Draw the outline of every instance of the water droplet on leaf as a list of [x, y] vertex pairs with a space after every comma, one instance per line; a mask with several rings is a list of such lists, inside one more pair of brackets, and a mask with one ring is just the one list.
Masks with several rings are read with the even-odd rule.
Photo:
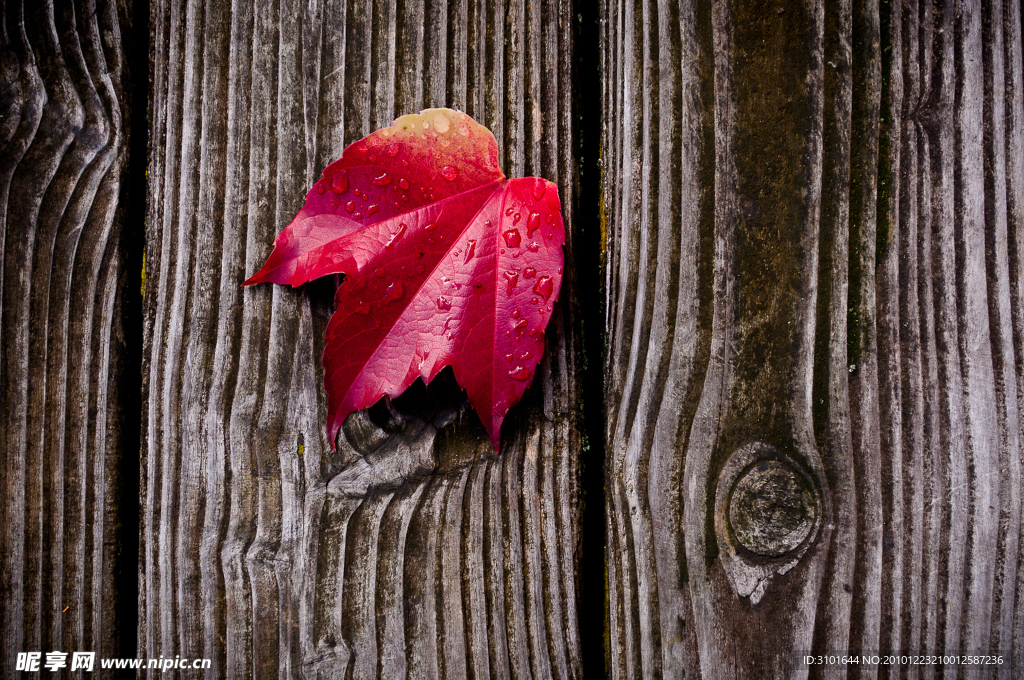
[[467, 264], [472, 258], [475, 252], [476, 240], [468, 240], [468, 245], [466, 250], [464, 259], [463, 264]]
[[408, 190], [410, 187], [408, 180], [404, 178], [400, 180], [399, 184], [400, 188], [404, 190]]
[[440, 310], [446, 311], [451, 309], [451, 300], [443, 296], [439, 296], [437, 299], [437, 305]]
[[533, 196], [536, 201], [540, 201], [543, 197], [546, 191], [547, 186], [547, 182], [540, 178], [534, 178]]
[[533, 278], [536, 274], [536, 269], [532, 267], [526, 267], [523, 272], [524, 279], [528, 279]]
[[503, 232], [503, 237], [507, 246], [511, 248], [519, 247], [521, 240], [520, 232], [516, 229], [511, 229]]
[[527, 381], [532, 375], [532, 371], [525, 367], [517, 366], [509, 372], [509, 377], [518, 381]]
[[334, 174], [331, 179], [332, 187], [331, 187], [334, 192], [338, 194], [344, 194], [349, 188], [348, 184], [347, 171], [341, 171]]
[[528, 220], [527, 231], [528, 237], [532, 237], [534, 233], [540, 226], [540, 217], [538, 212], [532, 212]]
[[448, 181], [452, 181], [456, 179], [458, 175], [457, 169], [449, 165], [447, 165], [442, 168], [441, 173], [442, 177]]
[[344, 206], [346, 211], [350, 213], [353, 213], [355, 209], [355, 205], [353, 201], [348, 201]]
[[549, 298], [553, 291], [553, 282], [550, 276], [540, 276], [532, 291], [542, 296], [546, 299]]
[[375, 186], [385, 186], [391, 182], [391, 176], [387, 173], [383, 173], [383, 174], [375, 178], [370, 183]]
[[393, 281], [386, 290], [383, 302], [385, 304], [400, 299], [404, 294], [404, 288], [401, 281]]
[[385, 245], [385, 249], [392, 250], [396, 242], [405, 234], [407, 227], [406, 223], [399, 223], [399, 229], [396, 233], [392, 234], [389, 240]]
[[507, 271], [503, 274], [507, 277], [507, 292], [510, 296], [517, 285], [518, 279], [518, 274], [511, 271]]
[[375, 271], [375, 275], [379, 278], [382, 278], [386, 276], [387, 272], [385, 267], [380, 267]]

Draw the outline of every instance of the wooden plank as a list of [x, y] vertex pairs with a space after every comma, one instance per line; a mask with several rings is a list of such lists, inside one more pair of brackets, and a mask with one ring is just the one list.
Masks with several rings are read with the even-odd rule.
[[[614, 677], [820, 677], [824, 671], [802, 667], [796, 652], [1003, 653], [1004, 665], [986, 672], [1002, 678], [1020, 674], [1022, 401], [1021, 264], [1020, 3], [852, 3], [836, 0], [778, 4], [730, 0], [704, 5], [683, 1], [623, 0], [604, 7], [605, 103], [604, 204], [608, 221], [608, 559], [611, 672]], [[842, 675], [959, 677], [959, 668], [851, 668]]]
[[128, 362], [124, 322], [126, 286], [131, 267], [122, 234], [126, 218], [118, 205], [128, 159], [127, 104], [131, 87], [124, 53], [131, 15], [119, 3], [92, 0], [80, 3], [5, 3], [0, 84], [4, 109], [0, 116], [0, 359], [0, 489], [5, 500], [0, 516], [0, 550], [5, 564], [0, 571], [0, 632], [5, 672], [12, 672], [19, 652], [93, 651], [99, 656], [116, 656], [121, 642], [121, 598], [132, 593], [118, 591], [121, 568], [135, 569], [133, 560], [121, 561], [121, 478], [125, 447], [133, 457], [134, 445], [125, 439], [126, 408], [138, 400], [131, 386], [124, 384]]
[[579, 677], [581, 661], [576, 622], [577, 466], [575, 332], [569, 321], [574, 284], [568, 281], [548, 334], [548, 352], [533, 388], [508, 421], [501, 457], [494, 457], [481, 426], [448, 379], [348, 419], [337, 453], [326, 442], [320, 355], [333, 292], [332, 281], [314, 283], [296, 291], [276, 286], [238, 287], [268, 254], [275, 235], [301, 206], [306, 189], [348, 144], [402, 114], [433, 106], [463, 107], [496, 132], [503, 170], [510, 176], [537, 172], [559, 184], [571, 246], [574, 167], [569, 95], [571, 3], [466, 0], [248, 1], [153, 2], [154, 51], [147, 249], [146, 421], [140, 656], [210, 657], [214, 667], [208, 677]]
[[[1005, 142], [1007, 253], [1011, 331], [999, 330], [1001, 338], [1012, 338], [1019, 427], [1024, 428], [1024, 364], [1020, 360], [1020, 349], [1024, 344], [1024, 266], [1021, 259], [1024, 254], [1024, 67], [1022, 63], [1022, 12], [1019, 0], [1007, 0], [1003, 5], [1004, 86], [1006, 119]], [[1012, 589], [1015, 595], [1000, 597], [1001, 618], [998, 636], [999, 646], [1013, 649], [1013, 668], [1024, 668], [1024, 561], [1024, 517], [1021, 516], [1017, 541], [1016, 580], [1010, 570], [1001, 570], [999, 577], [1005, 590]], [[1007, 565], [1012, 564], [1012, 535], [1006, 542]], [[1017, 439], [1019, 448], [1024, 450], [1024, 430], [1018, 430]], [[1007, 457], [1007, 467], [1012, 470], [1012, 449]], [[1005, 363], [1011, 355], [996, 350]], [[1013, 409], [1013, 402], [1007, 397], [1005, 409]], [[1010, 619], [1012, 628], [1005, 628], [1005, 617]], [[1009, 382], [1002, 388], [1011, 395]], [[1021, 515], [1011, 508], [1009, 514]], [[992, 22], [999, 22], [999, 17], [995, 16]], [[1000, 311], [1001, 328], [1004, 320]], [[994, 97], [999, 91], [993, 88]], [[1024, 459], [1018, 464], [1024, 467]]]

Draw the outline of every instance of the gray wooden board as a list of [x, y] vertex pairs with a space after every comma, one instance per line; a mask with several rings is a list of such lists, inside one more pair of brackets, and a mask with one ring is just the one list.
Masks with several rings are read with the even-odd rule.
[[546, 356], [531, 389], [506, 422], [501, 456], [495, 456], [478, 421], [451, 384], [349, 418], [336, 453], [327, 445], [320, 355], [335, 282], [317, 282], [296, 290], [270, 284], [239, 288], [269, 254], [275, 236], [301, 206], [307, 189], [346, 146], [402, 114], [442, 105], [464, 110], [496, 133], [502, 169], [511, 177], [537, 174], [558, 183], [572, 251], [575, 167], [570, 114], [571, 2], [392, 0], [337, 2], [160, 2], [152, 4], [153, 52], [147, 238], [143, 549], [140, 656], [210, 657], [214, 668], [202, 677], [580, 677], [581, 651], [575, 617], [579, 442], [572, 305], [577, 284], [568, 278], [547, 335]]
[[[811, 2], [621, 2], [604, 4], [604, 204], [608, 235], [608, 475], [610, 662], [612, 677], [1014, 677], [1024, 672], [1021, 520], [1022, 309], [1021, 13], [1019, 3]], [[798, 652], [1002, 653], [1004, 662], [977, 672], [949, 666], [809, 669], [796, 658]]]
[[[579, 535], [579, 335], [573, 262], [575, 174], [571, 79], [572, 3], [403, 0], [249, 3], [153, 2], [144, 345], [139, 656], [211, 657], [210, 677], [579, 677], [584, 653], [576, 618]], [[996, 652], [1005, 663], [974, 675], [1009, 678], [1024, 672], [1024, 563], [1021, 520], [1024, 383], [1024, 98], [1020, 1], [899, 3], [622, 0], [601, 5], [602, 211], [607, 242], [607, 630], [609, 669], [614, 677], [836, 677], [799, 664], [798, 651]], [[18, 651], [66, 649], [116, 656], [124, 417], [136, 397], [124, 393], [126, 264], [118, 205], [127, 160], [126, 9], [104, 1], [29, 6], [4, 4], [0, 275], [3, 510], [0, 515], [3, 665]], [[349, 418], [337, 453], [327, 447], [319, 361], [334, 283], [241, 289], [321, 171], [346, 145], [405, 112], [443, 105], [463, 109], [495, 131], [507, 175], [540, 174], [559, 183], [568, 229], [567, 282], [548, 335], [548, 353], [535, 385], [507, 423], [503, 455], [494, 457], [478, 422], [449, 383]], [[962, 677], [956, 667], [856, 667], [840, 676]]]
[[4, 28], [0, 35], [0, 317], [0, 507], [0, 667], [4, 676], [13, 673], [17, 653], [64, 651], [93, 651], [98, 657], [118, 655], [120, 546], [120, 478], [125, 445], [134, 457], [134, 444], [124, 440], [125, 401], [137, 401], [137, 391], [123, 385], [125, 362], [124, 296], [127, 270], [121, 238], [124, 212], [118, 207], [128, 154], [127, 138], [129, 77], [124, 44], [131, 25], [126, 7], [116, 2], [89, 0], [82, 2], [5, 2], [2, 7]]

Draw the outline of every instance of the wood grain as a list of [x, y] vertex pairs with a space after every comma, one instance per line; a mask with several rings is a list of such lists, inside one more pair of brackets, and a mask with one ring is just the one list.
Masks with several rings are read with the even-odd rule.
[[[580, 609], [579, 566], [580, 338], [577, 299], [592, 283], [573, 279], [577, 159], [573, 115], [587, 115], [596, 93], [572, 93], [573, 23], [582, 20], [569, 0], [153, 0], [146, 239], [139, 657], [209, 657], [214, 667], [202, 677], [575, 678], [583, 673]], [[601, 7], [602, 198], [607, 243], [606, 475], [608, 662], [612, 677], [834, 677], [799, 663], [800, 652], [998, 653], [1005, 663], [978, 675], [1010, 679], [1024, 673], [1024, 79], [1020, 0], [894, 1], [616, 0]], [[101, 657], [121, 656], [125, 605], [122, 478], [134, 453], [130, 341], [125, 206], [130, 81], [122, 42], [132, 22], [124, 2], [6, 3], [0, 35], [0, 374], [3, 508], [0, 512], [2, 666], [18, 651], [89, 650]], [[540, 174], [559, 183], [568, 228], [567, 278], [537, 382], [506, 423], [502, 456], [493, 456], [482, 428], [449, 375], [349, 418], [336, 453], [326, 443], [320, 354], [334, 283], [241, 289], [320, 172], [349, 143], [402, 114], [431, 106], [460, 107], [494, 130], [508, 176]], [[957, 667], [855, 667], [838, 676], [965, 677]]]
[[13, 672], [17, 652], [94, 651], [99, 656], [116, 656], [119, 644], [119, 573], [135, 564], [120, 554], [122, 459], [134, 455], [134, 444], [124, 438], [125, 405], [137, 402], [137, 391], [123, 383], [127, 350], [123, 321], [127, 258], [121, 235], [126, 226], [119, 202], [126, 166], [129, 81], [123, 39], [131, 24], [128, 9], [116, 2], [89, 0], [77, 3], [5, 2], [0, 40], [0, 346], [0, 487], [4, 500], [0, 516], [0, 593], [0, 659], [5, 672]]
[[507, 176], [541, 175], [559, 184], [572, 251], [575, 164], [570, 109], [571, 3], [488, 0], [208, 1], [158, 2], [152, 6], [153, 50], [147, 239], [143, 545], [140, 656], [210, 657], [214, 668], [203, 677], [532, 677], [579, 678], [581, 653], [576, 618], [578, 432], [575, 333], [569, 319], [575, 284], [568, 282], [548, 333], [547, 354], [533, 386], [507, 422], [501, 457], [494, 456], [481, 425], [449, 378], [348, 418], [336, 453], [325, 440], [321, 355], [334, 284], [327, 280], [295, 290], [269, 285], [239, 288], [268, 255], [275, 235], [300, 208], [306, 189], [345, 146], [404, 113], [440, 105], [462, 109], [495, 132]]
[[[604, 205], [609, 236], [607, 401], [610, 669], [613, 677], [819, 677], [824, 672], [801, 665], [796, 652], [1002, 653], [1005, 665], [983, 671], [982, 677], [1013, 677], [1023, 672], [1021, 487], [1024, 350], [1021, 315], [1022, 175], [1021, 15], [1019, 1], [942, 3], [815, 1], [792, 3], [621, 0], [604, 5]], [[958, 667], [850, 668], [841, 676], [962, 677]]]

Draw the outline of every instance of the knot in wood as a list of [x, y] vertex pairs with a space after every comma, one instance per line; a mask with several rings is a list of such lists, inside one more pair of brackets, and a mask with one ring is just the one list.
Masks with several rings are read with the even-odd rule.
[[723, 567], [731, 585], [738, 595], [750, 598], [750, 604], [758, 604], [773, 578], [785, 574], [800, 561], [817, 538], [826, 508], [823, 504], [822, 481], [809, 466], [804, 465], [798, 452], [786, 452], [767, 442], [753, 440], [731, 452], [719, 474], [715, 502], [714, 528]]
[[808, 536], [814, 527], [817, 511], [815, 496], [807, 479], [790, 465], [778, 460], [762, 460], [744, 471], [737, 480], [730, 496], [728, 511], [729, 523], [738, 544], [752, 553], [768, 557], [780, 557], [797, 548]]

